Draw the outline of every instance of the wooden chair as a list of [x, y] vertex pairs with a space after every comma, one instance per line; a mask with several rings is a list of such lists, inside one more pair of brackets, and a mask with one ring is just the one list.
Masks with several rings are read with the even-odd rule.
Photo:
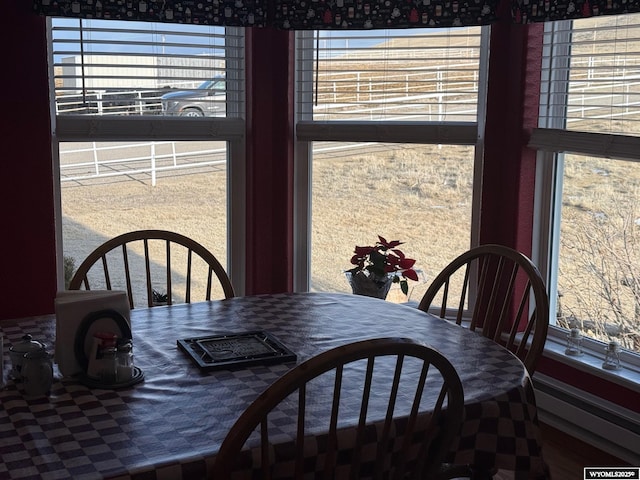
[[[235, 296], [233, 286], [223, 267], [212, 253], [196, 241], [180, 234], [162, 230], [141, 230], [122, 234], [97, 247], [80, 265], [69, 283], [69, 290], [91, 289], [91, 283], [105, 290], [126, 289], [129, 299], [130, 308], [134, 309], [134, 297], [141, 296], [142, 291], [146, 292], [148, 308], [160, 304], [173, 305], [178, 290], [184, 297], [184, 302], [191, 303], [195, 283], [201, 278], [196, 279], [196, 274], [201, 274], [202, 282], [198, 292], [202, 294], [202, 300], [211, 300], [214, 274], [218, 280], [224, 297], [229, 298]], [[179, 284], [173, 280], [179, 277], [183, 277]], [[162, 292], [156, 291], [156, 285]]]
[[501, 245], [487, 244], [472, 249], [459, 256], [443, 269], [432, 282], [420, 302], [419, 308], [455, 322], [459, 325], [465, 323], [472, 330], [478, 330], [485, 336], [503, 345], [517, 355], [524, 363], [529, 373], [533, 374], [544, 347], [549, 321], [549, 301], [544, 281], [537, 268], [528, 257], [513, 249]]
[[[437, 471], [461, 426], [464, 400], [460, 379], [449, 361], [435, 350], [408, 339], [382, 338], [361, 341], [338, 347], [315, 356], [292, 369], [269, 386], [244, 412], [230, 429], [215, 459], [211, 478], [260, 478], [266, 480], [273, 478], [430, 478]], [[271, 435], [277, 435], [285, 422], [296, 437], [294, 441], [274, 446]], [[357, 407], [349, 413], [360, 420], [349, 427], [340, 424], [347, 402]], [[374, 401], [379, 402], [377, 412], [383, 412], [374, 424], [367, 417]], [[323, 430], [320, 439], [308, 433], [310, 418]]]

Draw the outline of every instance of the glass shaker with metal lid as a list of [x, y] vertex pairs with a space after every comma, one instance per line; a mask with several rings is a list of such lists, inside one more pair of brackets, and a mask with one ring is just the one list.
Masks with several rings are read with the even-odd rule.
[[134, 374], [133, 353], [133, 345], [131, 339], [119, 339], [117, 346], [117, 382], [121, 383], [126, 382], [131, 380]]

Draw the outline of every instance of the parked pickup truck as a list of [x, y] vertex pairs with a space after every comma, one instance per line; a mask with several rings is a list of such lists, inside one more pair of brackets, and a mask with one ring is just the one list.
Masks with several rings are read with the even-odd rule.
[[172, 115], [188, 117], [219, 116], [226, 116], [226, 97], [225, 82], [224, 78], [216, 78], [204, 82], [195, 89], [172, 91], [161, 96], [162, 112], [163, 115]]

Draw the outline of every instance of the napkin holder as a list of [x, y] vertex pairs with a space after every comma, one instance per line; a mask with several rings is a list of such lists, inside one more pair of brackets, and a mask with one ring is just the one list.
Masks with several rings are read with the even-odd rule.
[[115, 333], [119, 338], [131, 338], [130, 311], [128, 297], [125, 291], [101, 290], [76, 290], [72, 291], [59, 291], [55, 300], [56, 328], [55, 360], [63, 377], [86, 373], [94, 333], [101, 332]]

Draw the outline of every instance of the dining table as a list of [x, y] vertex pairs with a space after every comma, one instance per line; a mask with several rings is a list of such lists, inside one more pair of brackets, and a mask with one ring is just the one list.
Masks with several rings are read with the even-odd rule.
[[[308, 292], [242, 296], [221, 300], [131, 310], [130, 317], [135, 364], [145, 376], [142, 382], [116, 389], [87, 386], [75, 377], [63, 377], [54, 364], [54, 379], [48, 395], [27, 396], [20, 381], [9, 378], [10, 363], [8, 349], [26, 334], [54, 349], [57, 320], [55, 314], [0, 321], [4, 342], [4, 386], [0, 391], [0, 479], [195, 479], [207, 477], [223, 439], [238, 417], [269, 385], [294, 366], [326, 350], [359, 340], [384, 337], [409, 338], [437, 349], [452, 363], [462, 382], [465, 400], [464, 421], [446, 460], [451, 463], [475, 465], [483, 469], [501, 469], [513, 472], [514, 478], [548, 479], [532, 381], [521, 361], [508, 350], [478, 334], [407, 305], [352, 294]], [[204, 368], [178, 344], [184, 340], [223, 335], [241, 335], [247, 332], [265, 332], [293, 355], [283, 361]]]

